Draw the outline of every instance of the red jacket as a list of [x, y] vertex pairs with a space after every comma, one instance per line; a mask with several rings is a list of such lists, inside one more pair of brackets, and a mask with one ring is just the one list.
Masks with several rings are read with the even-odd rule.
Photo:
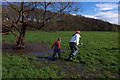
[[56, 50], [60, 49], [60, 42], [59, 41], [55, 41], [52, 46], [52, 49], [53, 47], [55, 51]]

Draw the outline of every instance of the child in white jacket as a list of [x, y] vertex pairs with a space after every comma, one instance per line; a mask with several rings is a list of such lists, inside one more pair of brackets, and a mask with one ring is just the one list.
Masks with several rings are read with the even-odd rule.
[[71, 39], [69, 44], [71, 51], [71, 52], [68, 59], [69, 61], [73, 60], [74, 56], [77, 54], [78, 50], [79, 50], [77, 46], [79, 45], [79, 40], [81, 36], [80, 35], [80, 31], [78, 29]]

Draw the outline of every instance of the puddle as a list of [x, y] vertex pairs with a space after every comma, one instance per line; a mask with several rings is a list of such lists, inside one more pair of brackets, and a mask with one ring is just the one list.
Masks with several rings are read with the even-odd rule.
[[2, 53], [8, 53], [12, 54], [15, 53], [19, 55], [30, 55], [39, 56], [43, 56], [48, 55], [53, 53], [53, 50], [46, 45], [38, 43], [29, 43], [25, 45], [27, 46], [23, 49], [15, 49], [15, 45], [13, 44], [9, 44], [11, 43], [7, 44], [9, 43], [2, 43]]

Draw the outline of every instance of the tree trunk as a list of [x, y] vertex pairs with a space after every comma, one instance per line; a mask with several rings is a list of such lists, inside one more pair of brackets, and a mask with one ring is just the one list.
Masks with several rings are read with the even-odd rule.
[[16, 41], [17, 47], [18, 48], [20, 49], [25, 48], [25, 35], [26, 31], [27, 23], [23, 23], [21, 29], [20, 36], [18, 37]]
[[17, 38], [16, 42], [17, 46], [17, 48], [21, 49], [24, 48], [25, 48], [25, 34], [27, 25], [28, 24], [24, 22], [24, 11], [23, 10], [24, 6], [24, 2], [22, 2], [21, 5], [21, 22], [22, 24], [20, 34]]

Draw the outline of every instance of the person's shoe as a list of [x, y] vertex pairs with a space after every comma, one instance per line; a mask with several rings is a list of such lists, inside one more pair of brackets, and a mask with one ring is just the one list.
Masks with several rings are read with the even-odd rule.
[[70, 58], [69, 61], [73, 61], [73, 58]]

